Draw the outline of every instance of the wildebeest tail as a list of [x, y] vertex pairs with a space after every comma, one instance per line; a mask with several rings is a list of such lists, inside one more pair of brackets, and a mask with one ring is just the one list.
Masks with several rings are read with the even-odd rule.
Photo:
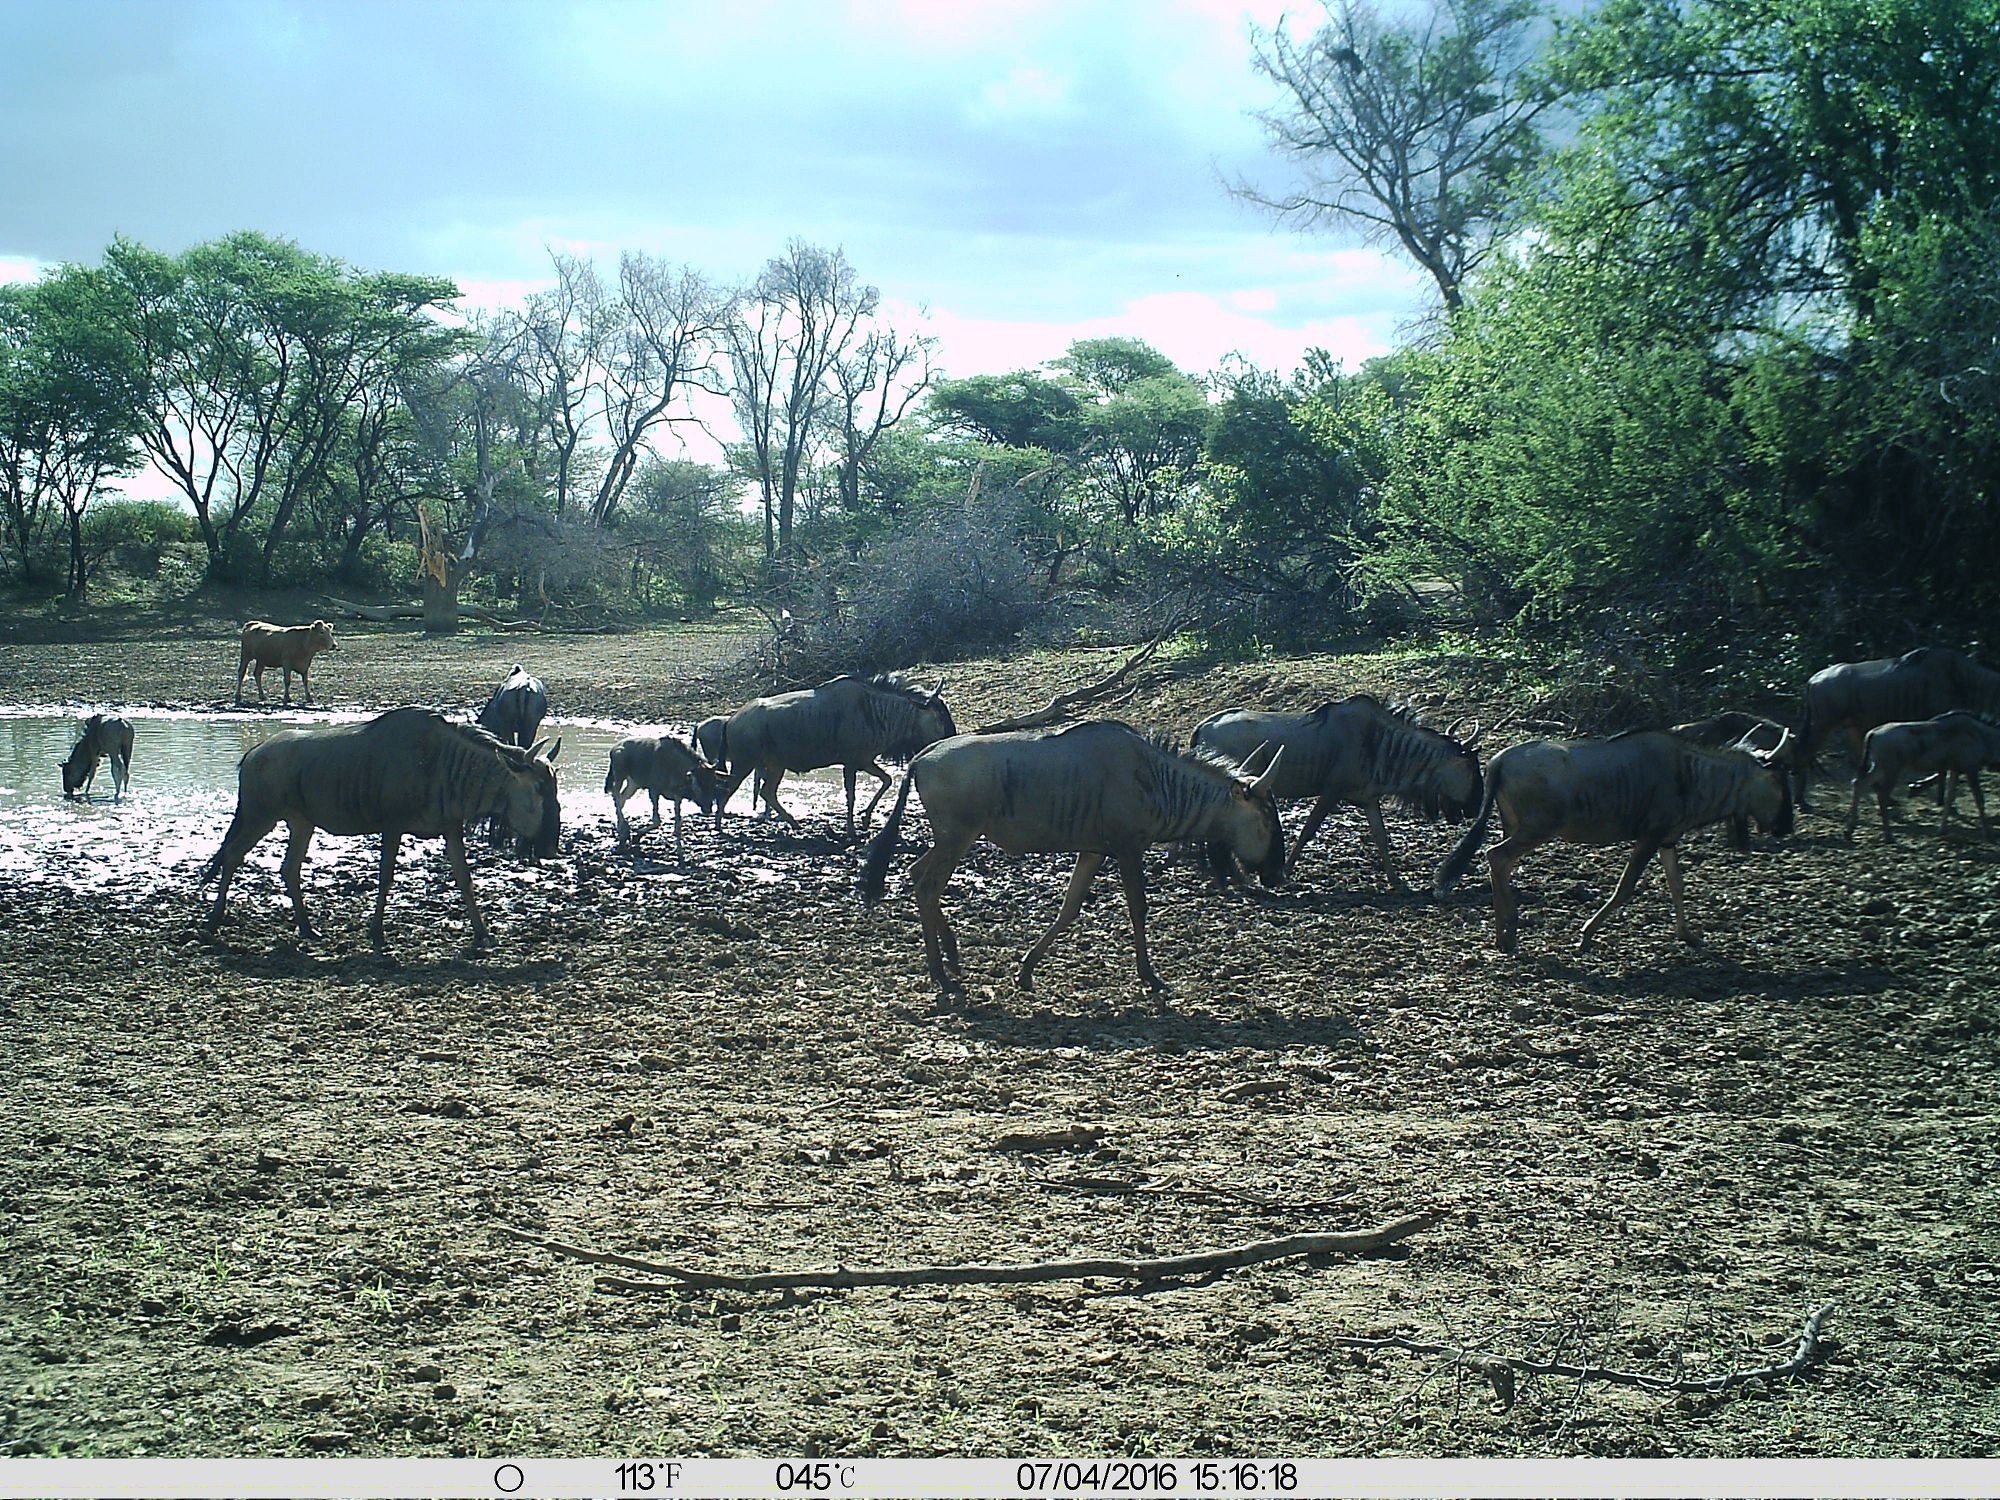
[[1488, 767], [1485, 779], [1485, 789], [1478, 815], [1452, 852], [1437, 870], [1434, 882], [1434, 895], [1442, 900], [1464, 875], [1487, 834], [1499, 792], [1501, 776], [1499, 765]]
[[860, 893], [864, 906], [871, 907], [880, 901], [885, 891], [887, 869], [898, 847], [900, 826], [913, 780], [913, 773], [906, 772], [892, 811], [882, 827], [867, 845], [860, 875]]

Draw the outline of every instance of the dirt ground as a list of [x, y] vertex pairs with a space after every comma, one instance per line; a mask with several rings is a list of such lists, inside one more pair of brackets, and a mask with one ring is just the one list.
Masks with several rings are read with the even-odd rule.
[[[1584, 957], [1575, 936], [1615, 880], [1622, 854], [1552, 848], [1529, 859], [1520, 956], [1490, 950], [1485, 882], [1472, 877], [1448, 903], [1387, 893], [1364, 863], [1357, 815], [1335, 818], [1289, 889], [1256, 898], [1213, 893], [1189, 866], [1154, 866], [1153, 951], [1172, 993], [1140, 993], [1114, 881], [1046, 960], [1032, 996], [1012, 988], [1012, 963], [1055, 909], [1066, 862], [977, 852], [949, 892], [973, 986], [948, 1004], [927, 983], [901, 856], [884, 906], [864, 914], [833, 828], [690, 827], [691, 868], [620, 855], [604, 822], [565, 822], [563, 858], [538, 873], [483, 853], [474, 871], [499, 948], [468, 959], [463, 911], [432, 844], [404, 857], [383, 958], [365, 940], [376, 860], [363, 840], [313, 890], [322, 936], [298, 943], [279, 904], [274, 838], [246, 871], [219, 939], [202, 940], [193, 870], [159, 869], [80, 898], [52, 880], [0, 884], [10, 981], [0, 993], [0, 1452], [117, 1455], [475, 1454], [1989, 1456], [2000, 1451], [2000, 1244], [1991, 1171], [2000, 1142], [2000, 845], [1912, 826], [1891, 850], [1821, 814], [1743, 856], [1702, 835], [1685, 861], [1702, 947], [1676, 943], [1656, 878]], [[476, 631], [447, 642], [346, 625], [314, 681], [330, 707], [469, 701], [524, 658], [548, 679], [558, 714], [683, 720], [731, 704], [741, 632], [530, 640]], [[1444, 1219], [1377, 1257], [1278, 1262], [1138, 1291], [1117, 1281], [774, 1294], [619, 1294], [507, 1228], [692, 1267], [737, 1270], [1177, 1254], [1300, 1232], [1368, 1227], [1430, 1208]], [[122, 640], [0, 639], [0, 699], [210, 706], [230, 696], [234, 640], [197, 622]], [[1119, 714], [1176, 733], [1228, 702], [1305, 703], [1362, 686], [1406, 689], [1440, 717], [1484, 709], [1477, 665], [1318, 659], [1152, 675]], [[1826, 1302], [1825, 1358], [1802, 1379], [1709, 1398], [1531, 1377], [1510, 1412], [1448, 1355], [1349, 1348], [1341, 1338], [1396, 1335], [1529, 1358], [1694, 1378], [1782, 1362]], [[1118, 658], [1080, 652], [948, 669], [960, 725], [1034, 706]], [[1456, 831], [1391, 814], [1392, 836], [1420, 888]], [[1005, 1137], [1089, 1126], [1092, 1145], [1027, 1151]]]

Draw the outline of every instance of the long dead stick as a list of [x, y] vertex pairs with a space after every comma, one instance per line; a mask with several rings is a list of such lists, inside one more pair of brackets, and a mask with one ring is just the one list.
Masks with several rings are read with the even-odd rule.
[[1706, 1379], [1672, 1379], [1601, 1366], [1545, 1362], [1472, 1350], [1460, 1346], [1415, 1340], [1399, 1335], [1375, 1337], [1340, 1336], [1330, 1342], [1352, 1348], [1393, 1348], [1415, 1353], [1448, 1354], [1487, 1375], [1504, 1407], [1513, 1404], [1513, 1373], [1561, 1377], [1629, 1386], [1661, 1393], [1717, 1394], [1752, 1381], [1772, 1381], [1796, 1376], [1818, 1359], [1822, 1326], [1836, 1304], [1825, 1303], [1808, 1314], [1800, 1339], [1789, 1361], [1757, 1369], [1729, 1372]]
[[1382, 1249], [1441, 1221], [1442, 1213], [1425, 1211], [1366, 1231], [1306, 1233], [1192, 1254], [1139, 1261], [1104, 1259], [993, 1264], [957, 1264], [781, 1271], [738, 1275], [673, 1266], [564, 1243], [501, 1226], [502, 1234], [577, 1261], [641, 1271], [664, 1280], [645, 1282], [605, 1277], [603, 1282], [623, 1290], [659, 1291], [694, 1286], [750, 1291], [827, 1287], [1005, 1284], [1100, 1278], [1147, 1282], [1206, 1274], [1290, 1257], [1317, 1254], [1362, 1254]]
[[1071, 709], [1104, 696], [1154, 655], [1168, 637], [1178, 632], [1185, 623], [1186, 616], [1177, 613], [1169, 624], [1147, 644], [1129, 656], [1121, 666], [1103, 678], [1068, 692], [1056, 695], [1041, 709], [978, 727], [973, 733], [986, 734], [1022, 729], [1043, 727], [1053, 723]]

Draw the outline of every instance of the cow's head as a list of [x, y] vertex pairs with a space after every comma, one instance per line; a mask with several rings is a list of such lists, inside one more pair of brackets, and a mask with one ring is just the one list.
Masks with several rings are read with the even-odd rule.
[[315, 652], [333, 651], [338, 649], [331, 625], [323, 620], [315, 620], [310, 626], [308, 639], [311, 649]]

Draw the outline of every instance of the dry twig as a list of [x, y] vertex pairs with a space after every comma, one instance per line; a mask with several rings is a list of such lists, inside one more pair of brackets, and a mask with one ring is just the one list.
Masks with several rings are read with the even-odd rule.
[[1425, 1211], [1366, 1231], [1300, 1234], [1185, 1255], [1135, 1261], [1106, 1259], [989, 1264], [912, 1265], [869, 1269], [840, 1266], [826, 1269], [735, 1274], [694, 1270], [564, 1243], [503, 1226], [501, 1232], [514, 1239], [581, 1262], [639, 1271], [663, 1281], [601, 1276], [598, 1285], [617, 1290], [651, 1292], [681, 1290], [693, 1286], [743, 1291], [788, 1290], [811, 1287], [1009, 1284], [1092, 1278], [1149, 1282], [1200, 1275], [1293, 1257], [1320, 1254], [1363, 1254], [1382, 1249], [1441, 1221], [1443, 1214]]

